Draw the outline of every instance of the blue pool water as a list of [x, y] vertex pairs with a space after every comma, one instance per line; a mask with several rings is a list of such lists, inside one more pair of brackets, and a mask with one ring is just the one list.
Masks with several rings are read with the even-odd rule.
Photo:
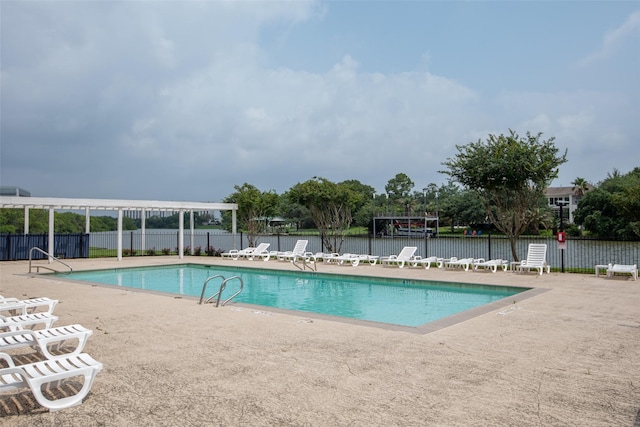
[[[174, 266], [130, 268], [76, 272], [63, 276], [68, 279], [200, 297], [204, 281], [211, 276], [220, 274], [227, 278], [238, 276], [244, 281], [244, 291], [232, 301], [278, 308], [324, 314], [405, 326], [418, 326], [528, 290], [527, 288], [505, 287], [369, 277], [359, 277], [306, 272], [288, 272], [260, 269], [183, 264]], [[229, 298], [239, 287], [239, 280], [230, 280], [223, 294], [223, 299]], [[214, 279], [208, 283], [206, 297], [210, 296], [220, 288], [221, 279]]]

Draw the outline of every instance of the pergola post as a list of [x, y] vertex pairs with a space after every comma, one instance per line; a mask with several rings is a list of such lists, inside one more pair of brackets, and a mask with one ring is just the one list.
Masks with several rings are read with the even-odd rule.
[[123, 209], [118, 207], [117, 222], [117, 261], [122, 261], [123, 241]]
[[146, 231], [145, 233], [146, 227], [146, 209], [142, 207], [141, 212], [141, 246], [142, 254], [144, 255], [146, 248]]
[[184, 212], [183, 210], [179, 210], [179, 224], [178, 247], [178, 253], [179, 259], [183, 259], [184, 257]]
[[234, 248], [237, 248], [237, 227], [236, 220], [237, 222], [236, 215], [236, 210], [232, 210], [232, 228], [233, 242]]
[[27, 235], [29, 234], [29, 207], [25, 207], [24, 210], [24, 234]]
[[49, 223], [48, 246], [48, 250], [49, 256], [48, 261], [50, 264], [53, 263], [53, 258], [55, 250], [54, 231], [55, 230], [54, 225], [54, 214], [55, 210], [52, 206], [49, 209]]
[[194, 246], [195, 242], [194, 229], [194, 211], [190, 209], [190, 254], [194, 256]]

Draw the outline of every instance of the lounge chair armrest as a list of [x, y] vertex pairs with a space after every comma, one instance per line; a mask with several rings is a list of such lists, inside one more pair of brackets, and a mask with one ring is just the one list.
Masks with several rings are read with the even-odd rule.
[[[15, 365], [10, 355], [6, 354], [7, 353], [0, 352], [0, 359], [4, 360], [7, 363], [9, 367], [14, 367]], [[2, 368], [5, 369], [7, 368]]]

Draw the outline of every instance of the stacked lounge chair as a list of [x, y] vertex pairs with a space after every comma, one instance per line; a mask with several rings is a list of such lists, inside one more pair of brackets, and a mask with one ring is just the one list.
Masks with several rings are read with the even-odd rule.
[[[36, 401], [51, 412], [81, 404], [90, 390], [95, 377], [104, 365], [87, 354], [82, 352], [88, 338], [92, 335], [92, 331], [78, 324], [59, 327], [51, 327], [58, 318], [51, 313], [58, 301], [45, 298], [22, 300], [4, 297], [0, 304], [0, 311], [20, 311], [21, 314], [14, 316], [0, 316], [0, 358], [3, 362], [0, 369], [0, 393], [26, 388], [30, 389]], [[62, 382], [81, 379], [82, 384], [75, 394], [55, 399], [51, 397], [51, 393], [44, 393], [42, 389], [51, 384], [58, 388]], [[15, 360], [6, 352], [25, 347], [35, 348], [41, 355], [43, 360], [17, 366]], [[75, 348], [69, 352], [61, 352], [62, 346], [70, 341], [77, 341]], [[41, 306], [48, 307], [48, 311], [26, 312]], [[44, 325], [43, 329], [31, 329], [36, 325]], [[51, 348], [55, 348], [59, 351], [52, 352]], [[38, 301], [37, 306], [33, 305], [34, 301]]]
[[6, 298], [0, 295], [0, 312], [9, 312], [14, 313], [19, 312], [24, 315], [38, 311], [42, 311], [43, 308], [45, 312], [52, 313], [58, 301], [46, 297], [34, 298], [24, 300], [20, 300], [16, 298]]

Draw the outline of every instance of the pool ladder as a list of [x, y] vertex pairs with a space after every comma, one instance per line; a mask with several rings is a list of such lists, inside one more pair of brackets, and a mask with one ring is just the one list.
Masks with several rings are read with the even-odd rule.
[[[38, 247], [32, 247], [29, 251], [29, 274], [33, 273], [32, 272], [32, 268], [33, 252], [36, 251], [43, 254], [52, 260], [57, 262], [67, 267], [70, 270], [67, 273], [73, 272], [73, 268], [69, 265], [58, 258], [46, 252]], [[42, 265], [34, 265], [33, 268], [35, 268], [36, 272], [40, 273], [40, 268], [52, 271], [57, 273], [58, 271], [50, 267]]]
[[[222, 306], [223, 306], [242, 292], [244, 285], [242, 278], [238, 276], [234, 276], [226, 278], [222, 275], [218, 274], [213, 276], [208, 277], [204, 282], [199, 304], [208, 303], [215, 299], [216, 299], [216, 307], [220, 307], [222, 293], [226, 287], [227, 283], [233, 280], [238, 280], [240, 283], [240, 289], [227, 299], [222, 302]], [[208, 282], [216, 278], [222, 278], [222, 282], [218, 291], [210, 297], [205, 300], [204, 297], [206, 289]]]

